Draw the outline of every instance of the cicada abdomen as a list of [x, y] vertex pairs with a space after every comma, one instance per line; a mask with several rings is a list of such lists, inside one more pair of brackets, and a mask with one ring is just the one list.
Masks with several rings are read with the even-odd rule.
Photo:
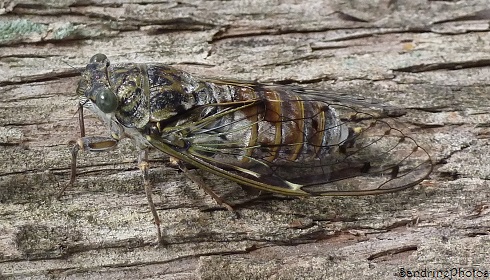
[[[418, 184], [431, 172], [432, 166], [429, 154], [411, 138], [405, 135], [394, 120], [386, 116], [383, 108], [355, 99], [337, 98], [317, 92], [291, 87], [225, 82], [204, 82], [208, 89], [207, 97], [208, 103], [196, 105], [189, 111], [200, 117], [192, 120], [179, 119], [181, 130], [179, 140], [185, 142], [185, 153], [191, 155], [192, 160], [200, 160], [212, 166], [212, 171], [219, 167], [220, 174], [230, 171], [239, 176], [231, 178], [240, 183], [287, 195], [359, 195], [391, 192]], [[163, 129], [161, 138], [167, 137]]]

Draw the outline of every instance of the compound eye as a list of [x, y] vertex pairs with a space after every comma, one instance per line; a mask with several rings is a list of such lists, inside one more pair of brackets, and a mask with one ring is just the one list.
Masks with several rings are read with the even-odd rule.
[[106, 55], [99, 53], [91, 57], [90, 62], [91, 63], [98, 63], [103, 62], [103, 61], [108, 59]]
[[105, 54], [99, 53], [91, 57], [90, 60], [89, 64], [94, 63], [102, 64], [106, 67], [109, 67], [110, 63], [109, 64], [109, 60]]
[[116, 110], [116, 109], [118, 105], [118, 101], [116, 96], [111, 90], [104, 88], [99, 91], [96, 96], [96, 100], [95, 101], [97, 106], [102, 112], [106, 113], [110, 113]]

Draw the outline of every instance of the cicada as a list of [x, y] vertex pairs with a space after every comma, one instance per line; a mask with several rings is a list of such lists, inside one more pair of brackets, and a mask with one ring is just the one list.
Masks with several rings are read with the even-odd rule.
[[[385, 106], [354, 97], [302, 87], [200, 78], [164, 64], [147, 64], [133, 63], [111, 64], [104, 54], [96, 54], [90, 60], [78, 85], [81, 137], [73, 147], [70, 185], [74, 183], [76, 171], [76, 157], [79, 150], [106, 151], [115, 147], [121, 138], [126, 137], [133, 139], [140, 153], [139, 166], [142, 171], [147, 196], [157, 229], [158, 242], [163, 242], [160, 230], [160, 221], [151, 197], [151, 183], [148, 178], [148, 149], [156, 149], [182, 162], [236, 182], [241, 185], [277, 194], [291, 196], [355, 196], [387, 193], [401, 190], [417, 185], [431, 173], [433, 166], [429, 153], [412, 138], [404, 133], [390, 113], [394, 107]], [[111, 137], [85, 137], [83, 118], [83, 109], [88, 109], [104, 120], [111, 132]], [[219, 202], [224, 202], [210, 189], [205, 189]]]

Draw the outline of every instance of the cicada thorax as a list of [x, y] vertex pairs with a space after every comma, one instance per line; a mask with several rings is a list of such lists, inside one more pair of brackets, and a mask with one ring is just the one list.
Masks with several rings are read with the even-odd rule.
[[107, 75], [112, 87], [119, 99], [119, 107], [116, 113], [116, 117], [120, 123], [127, 127], [143, 128], [152, 122], [157, 122], [168, 119], [176, 115], [184, 112], [195, 106], [198, 101], [194, 100], [194, 96], [193, 91], [198, 82], [192, 78], [189, 74], [166, 65], [138, 64], [122, 64], [108, 66]]

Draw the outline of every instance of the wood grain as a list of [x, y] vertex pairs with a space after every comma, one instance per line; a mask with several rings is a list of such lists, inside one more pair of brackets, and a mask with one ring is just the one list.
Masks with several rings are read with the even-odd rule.
[[[101, 279], [396, 279], [405, 270], [448, 270], [458, 268], [474, 273], [490, 271], [490, 201], [490, 149], [488, 143], [490, 116], [490, 13], [487, 0], [473, 1], [293, 1], [128, 1], [106, 0], [80, 1], [12, 1], [0, 1], [0, 278], [13, 279], [37, 278]], [[68, 142], [78, 136], [76, 87], [80, 70], [92, 55], [103, 52], [114, 62], [157, 62], [166, 63], [201, 76], [283, 83], [295, 83], [341, 93], [361, 95], [407, 109], [409, 114], [401, 117], [414, 137], [431, 152], [437, 169], [427, 181], [413, 189], [393, 194], [356, 198], [263, 199], [239, 208], [240, 219], [217, 207], [212, 199], [169, 164], [165, 156], [152, 153], [152, 177], [157, 182], [154, 194], [168, 246], [156, 249], [152, 245], [155, 233], [136, 164], [136, 151], [130, 141], [124, 141], [116, 151], [104, 154], [84, 154], [80, 156], [77, 184], [58, 202], [55, 195], [68, 180], [70, 158]], [[220, 178], [202, 172], [204, 180], [219, 193], [234, 200], [246, 197], [238, 186]], [[87, 135], [107, 135], [107, 131], [94, 116], [86, 116]]]

